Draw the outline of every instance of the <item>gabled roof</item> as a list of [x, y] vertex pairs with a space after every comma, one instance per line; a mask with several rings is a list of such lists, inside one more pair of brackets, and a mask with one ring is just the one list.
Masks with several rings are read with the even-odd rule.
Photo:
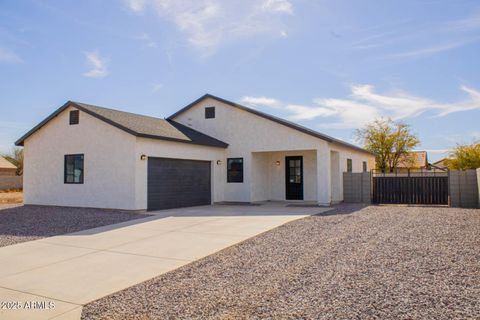
[[227, 148], [228, 144], [171, 120], [167, 120], [153, 117], [115, 110], [78, 102], [69, 101], [61, 107], [14, 143], [18, 146], [22, 146], [26, 139], [67, 108], [71, 106], [99, 119], [124, 131], [138, 137], [157, 139], [209, 146]]
[[203, 100], [209, 98], [214, 99], [223, 103], [227, 104], [231, 106], [251, 113], [263, 118], [267, 119], [296, 130], [331, 143], [344, 146], [350, 148], [363, 152], [374, 155], [373, 153], [364, 149], [354, 145], [332, 137], [318, 132], [308, 128], [286, 120], [279, 118], [257, 110], [253, 109], [247, 107], [210, 94], [206, 94], [201, 97], [178, 111], [167, 118], [167, 119], [172, 120], [179, 115], [184, 112], [188, 110]]
[[0, 168], [3, 169], [17, 169], [17, 167], [13, 164], [4, 158], [5, 157], [0, 156]]
[[411, 151], [406, 155], [402, 156], [397, 166], [397, 167], [402, 168], [424, 168], [428, 167], [428, 163], [427, 152], [425, 151]]
[[431, 164], [435, 165], [439, 166], [437, 165], [443, 165], [446, 160], [448, 160], [448, 158], [443, 158], [439, 160], [434, 162], [434, 163]]
[[447, 160], [449, 160], [449, 158], [443, 158], [437, 161], [432, 164], [430, 164], [430, 166], [436, 169], [439, 169], [444, 170], [448, 169], [448, 166], [446, 164]]

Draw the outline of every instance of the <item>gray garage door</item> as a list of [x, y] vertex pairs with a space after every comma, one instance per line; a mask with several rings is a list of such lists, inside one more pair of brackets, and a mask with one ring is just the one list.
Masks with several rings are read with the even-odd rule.
[[153, 210], [183, 207], [201, 205], [209, 205], [211, 202], [211, 185], [210, 162], [206, 161], [200, 161], [164, 158], [148, 158], [148, 210]]

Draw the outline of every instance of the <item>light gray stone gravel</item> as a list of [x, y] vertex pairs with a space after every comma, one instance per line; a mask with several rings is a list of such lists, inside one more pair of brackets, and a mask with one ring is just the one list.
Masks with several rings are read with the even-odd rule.
[[425, 207], [339, 207], [323, 216], [314, 216], [292, 222], [186, 266], [86, 305], [83, 310], [82, 319], [480, 319], [480, 210]]
[[116, 223], [139, 218], [143, 218], [147, 215], [121, 211], [80, 208], [54, 207], [42, 206], [20, 206], [11, 204], [0, 206], [0, 247], [6, 246], [22, 242], [30, 241], [46, 237], [73, 232]]

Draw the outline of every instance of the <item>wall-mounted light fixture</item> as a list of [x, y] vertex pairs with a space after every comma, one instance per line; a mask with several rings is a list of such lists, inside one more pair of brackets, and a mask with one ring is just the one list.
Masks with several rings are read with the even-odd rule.
[[217, 160], [216, 163], [217, 165], [221, 165], [222, 164], [222, 160]]
[[140, 157], [140, 160], [146, 160], [147, 158], [148, 157], [144, 154], [143, 153]]
[[276, 166], [280, 166], [280, 164], [281, 164], [279, 160], [278, 159], [275, 163]]

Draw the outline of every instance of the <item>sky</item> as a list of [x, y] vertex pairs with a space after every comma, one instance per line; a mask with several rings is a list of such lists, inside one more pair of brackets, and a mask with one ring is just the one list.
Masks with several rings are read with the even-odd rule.
[[480, 0], [380, 0], [376, 1], [310, 0], [85, 0], [80, 1], [0, 0], [0, 152], [10, 151], [15, 140], [69, 100], [78, 101], [151, 116], [166, 117], [207, 92], [295, 122], [348, 142], [355, 142], [355, 130], [380, 117], [409, 123], [421, 142], [417, 150], [428, 150], [431, 162], [441, 158], [458, 143], [470, 143], [480, 140]]

